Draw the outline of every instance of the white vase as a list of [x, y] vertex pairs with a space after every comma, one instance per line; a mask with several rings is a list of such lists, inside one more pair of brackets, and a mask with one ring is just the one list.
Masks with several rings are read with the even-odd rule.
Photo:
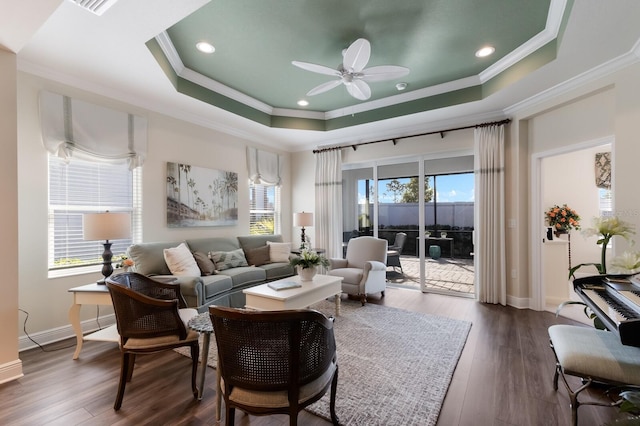
[[313, 281], [313, 279], [317, 272], [317, 267], [315, 266], [308, 268], [304, 268], [300, 265], [298, 265], [297, 268], [297, 272], [300, 277], [301, 282], [302, 281]]

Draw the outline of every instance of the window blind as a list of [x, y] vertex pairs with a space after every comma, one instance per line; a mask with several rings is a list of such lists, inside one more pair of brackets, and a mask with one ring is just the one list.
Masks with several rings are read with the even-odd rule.
[[139, 238], [141, 232], [139, 196], [133, 196], [139, 193], [140, 180], [138, 171], [130, 171], [127, 164], [112, 164], [86, 161], [75, 158], [68, 164], [63, 159], [49, 154], [49, 262], [49, 270], [97, 264], [102, 264], [103, 241], [84, 241], [82, 233], [83, 213], [111, 211], [116, 212], [130, 212], [132, 217], [132, 238], [112, 241], [112, 250], [115, 262], [119, 255], [124, 254], [134, 238]]
[[267, 185], [252, 183], [250, 181], [250, 234], [256, 234], [269, 235], [281, 233], [280, 187], [275, 185]]

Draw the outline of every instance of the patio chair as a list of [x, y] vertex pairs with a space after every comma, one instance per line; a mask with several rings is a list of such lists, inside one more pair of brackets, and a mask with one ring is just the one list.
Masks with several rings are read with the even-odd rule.
[[399, 267], [402, 274], [404, 274], [401, 263], [400, 258], [407, 236], [406, 233], [400, 232], [396, 233], [395, 238], [393, 245], [388, 247], [387, 256], [387, 267], [393, 267], [394, 271], [396, 267]]
[[323, 314], [314, 310], [294, 310], [265, 312], [215, 306], [209, 306], [218, 352], [218, 363], [221, 387], [218, 391], [223, 393], [225, 407], [225, 424], [229, 426], [234, 424], [236, 408], [253, 415], [289, 414], [289, 425], [296, 425], [299, 411], [320, 399], [330, 389], [330, 415], [333, 425], [339, 425], [335, 410], [338, 370], [333, 322]]

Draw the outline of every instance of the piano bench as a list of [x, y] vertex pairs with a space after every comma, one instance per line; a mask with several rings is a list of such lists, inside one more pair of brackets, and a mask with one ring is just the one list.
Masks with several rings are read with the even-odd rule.
[[[577, 410], [580, 405], [595, 405], [615, 407], [622, 403], [622, 398], [611, 403], [604, 403], [596, 401], [578, 402], [578, 394], [595, 382], [612, 386], [629, 387], [640, 386], [640, 348], [622, 345], [618, 337], [615, 333], [588, 327], [568, 325], [555, 325], [548, 328], [551, 346], [556, 359], [556, 365], [553, 383], [554, 390], [558, 390], [558, 378], [561, 377], [569, 395], [572, 418], [572, 425], [577, 425]], [[567, 382], [566, 375], [582, 378], [583, 385], [573, 391]]]

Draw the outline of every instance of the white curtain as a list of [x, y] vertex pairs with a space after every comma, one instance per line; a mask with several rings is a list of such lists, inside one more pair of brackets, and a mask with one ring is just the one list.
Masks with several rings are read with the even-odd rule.
[[475, 145], [475, 207], [476, 218], [474, 254], [475, 258], [475, 278], [477, 299], [481, 302], [506, 305], [505, 227], [504, 188], [504, 125], [492, 125], [476, 128], [474, 133]]
[[147, 153], [147, 122], [146, 118], [111, 109], [58, 94], [45, 91], [40, 91], [40, 113], [43, 143], [49, 152], [67, 161], [74, 157], [84, 158], [93, 161], [120, 163], [127, 162], [131, 170], [143, 164]]
[[254, 184], [273, 185], [281, 185], [281, 163], [279, 155], [271, 152], [256, 149], [252, 147], [247, 147], [247, 162], [249, 178]]
[[327, 257], [342, 257], [342, 170], [341, 149], [336, 149], [316, 153], [315, 206], [315, 221], [316, 241], [315, 246], [325, 248]]

